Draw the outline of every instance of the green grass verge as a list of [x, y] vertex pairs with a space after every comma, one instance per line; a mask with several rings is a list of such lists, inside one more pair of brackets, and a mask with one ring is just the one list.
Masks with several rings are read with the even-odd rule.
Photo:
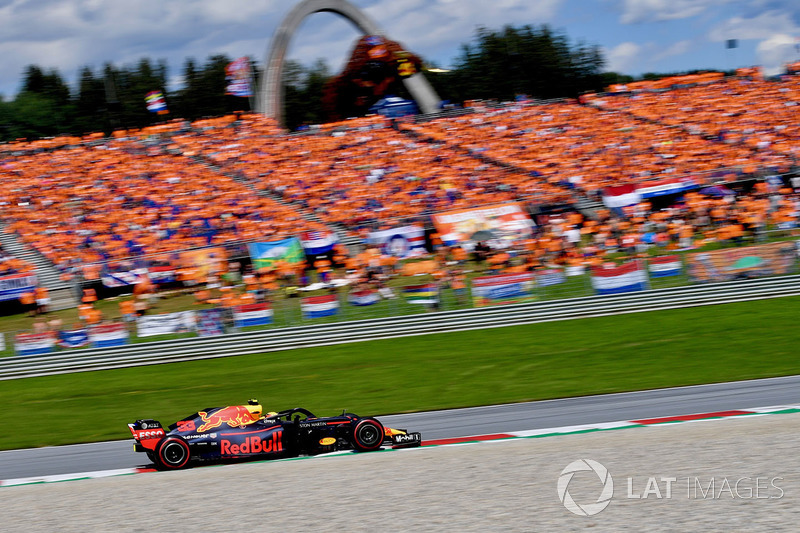
[[687, 309], [663, 311], [377, 341], [212, 360], [7, 381], [0, 384], [0, 404], [7, 406], [0, 438], [0, 449], [63, 444], [129, 437], [126, 422], [150, 416], [168, 424], [196, 410], [210, 406], [242, 403], [254, 395], [270, 410], [301, 406], [329, 415], [343, 408], [366, 415], [491, 404], [795, 374], [800, 373], [797, 321], [800, 311], [800, 297]]

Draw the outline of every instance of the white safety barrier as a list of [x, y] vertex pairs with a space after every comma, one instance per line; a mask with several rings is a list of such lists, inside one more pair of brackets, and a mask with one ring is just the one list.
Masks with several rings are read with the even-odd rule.
[[90, 349], [37, 356], [0, 358], [0, 380], [4, 380], [97, 370], [101, 370], [252, 354], [291, 349], [447, 332], [470, 330], [629, 313], [710, 305], [800, 295], [800, 275], [787, 276], [688, 286], [623, 294], [599, 296], [442, 312], [287, 328], [137, 344], [105, 349]]

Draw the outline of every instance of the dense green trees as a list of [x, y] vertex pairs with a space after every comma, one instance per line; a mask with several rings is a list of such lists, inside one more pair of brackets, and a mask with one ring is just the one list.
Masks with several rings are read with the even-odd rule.
[[[56, 70], [44, 71], [36, 65], [29, 66], [24, 73], [19, 94], [11, 101], [0, 101], [0, 140], [43, 137], [69, 133], [76, 134], [125, 128], [141, 127], [174, 117], [193, 119], [250, 109], [253, 100], [226, 95], [225, 67], [232, 59], [224, 55], [213, 55], [202, 65], [194, 59], [187, 59], [178, 77], [171, 78], [165, 60], [154, 62], [145, 57], [133, 66], [106, 65], [98, 72], [87, 66], [82, 69], [72, 91]], [[631, 79], [618, 74], [602, 72], [604, 60], [598, 47], [583, 43], [571, 44], [566, 36], [546, 26], [506, 27], [500, 30], [478, 29], [473, 42], [463, 45], [452, 71], [426, 74], [442, 98], [457, 103], [472, 99], [512, 99], [519, 93], [537, 98], [575, 97], [585, 91], [598, 91], [610, 83]], [[285, 66], [285, 114], [288, 127], [294, 129], [303, 125], [323, 122], [325, 118], [321, 99], [323, 87], [332, 74], [324, 62], [319, 60], [309, 67], [290, 61]], [[164, 91], [170, 115], [157, 115], [146, 111], [144, 95], [153, 90]], [[259, 78], [257, 66], [253, 64], [254, 80]], [[177, 90], [167, 91], [170, 86], [179, 86]]]
[[581, 43], [571, 47], [566, 36], [555, 32], [547, 26], [536, 28], [529, 26], [518, 28], [507, 26], [498, 32], [479, 27], [474, 43], [463, 45], [453, 71], [432, 76], [432, 82], [442, 98], [456, 102], [472, 99], [512, 99], [519, 93], [542, 99], [577, 96], [584, 91], [599, 91], [603, 88], [601, 73], [604, 61], [598, 47]]
[[286, 62], [284, 66], [284, 102], [286, 127], [293, 130], [302, 126], [320, 123], [324, 121], [324, 111], [322, 103], [323, 88], [331, 75], [325, 61], [318, 60], [310, 67], [305, 67], [297, 62], [291, 61]]

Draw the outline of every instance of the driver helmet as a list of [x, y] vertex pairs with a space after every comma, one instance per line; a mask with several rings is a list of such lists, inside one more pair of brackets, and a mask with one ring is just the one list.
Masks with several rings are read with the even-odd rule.
[[263, 409], [257, 399], [251, 398], [248, 402], [247, 408], [253, 420], [257, 420], [261, 418], [261, 416]]

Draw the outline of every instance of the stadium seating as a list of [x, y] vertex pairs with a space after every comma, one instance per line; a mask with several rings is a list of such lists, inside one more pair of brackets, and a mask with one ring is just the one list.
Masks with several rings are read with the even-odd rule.
[[[800, 146], [795, 107], [800, 101], [800, 77], [778, 82], [733, 78], [674, 89], [587, 97], [584, 106], [572, 101], [533, 105], [515, 103], [474, 109], [472, 113], [418, 123], [392, 123], [381, 117], [369, 117], [315, 127], [301, 134], [288, 134], [260, 115], [226, 116], [189, 123], [177, 120], [138, 131], [118, 131], [110, 138], [94, 135], [0, 145], [0, 177], [4, 182], [4, 218], [8, 227], [62, 269], [233, 241], [274, 240], [334, 224], [362, 237], [365, 229], [422, 220], [432, 213], [516, 200], [533, 205], [570, 204], [585, 194], [598, 197], [603, 188], [683, 175], [730, 178], [789, 171]], [[601, 212], [597, 221], [571, 217], [546, 220], [535, 240], [520, 244], [538, 259], [530, 265], [542, 265], [555, 256], [564, 264], [594, 264], [604, 252], [658, 243], [684, 247], [709, 240], [728, 240], [767, 225], [794, 225], [800, 209], [792, 189], [776, 190], [761, 184], [739, 199], [688, 193], [682, 204], [669, 210], [655, 209], [647, 202], [626, 208], [623, 215]], [[577, 228], [584, 239], [582, 243], [569, 242], [564, 235]]]

